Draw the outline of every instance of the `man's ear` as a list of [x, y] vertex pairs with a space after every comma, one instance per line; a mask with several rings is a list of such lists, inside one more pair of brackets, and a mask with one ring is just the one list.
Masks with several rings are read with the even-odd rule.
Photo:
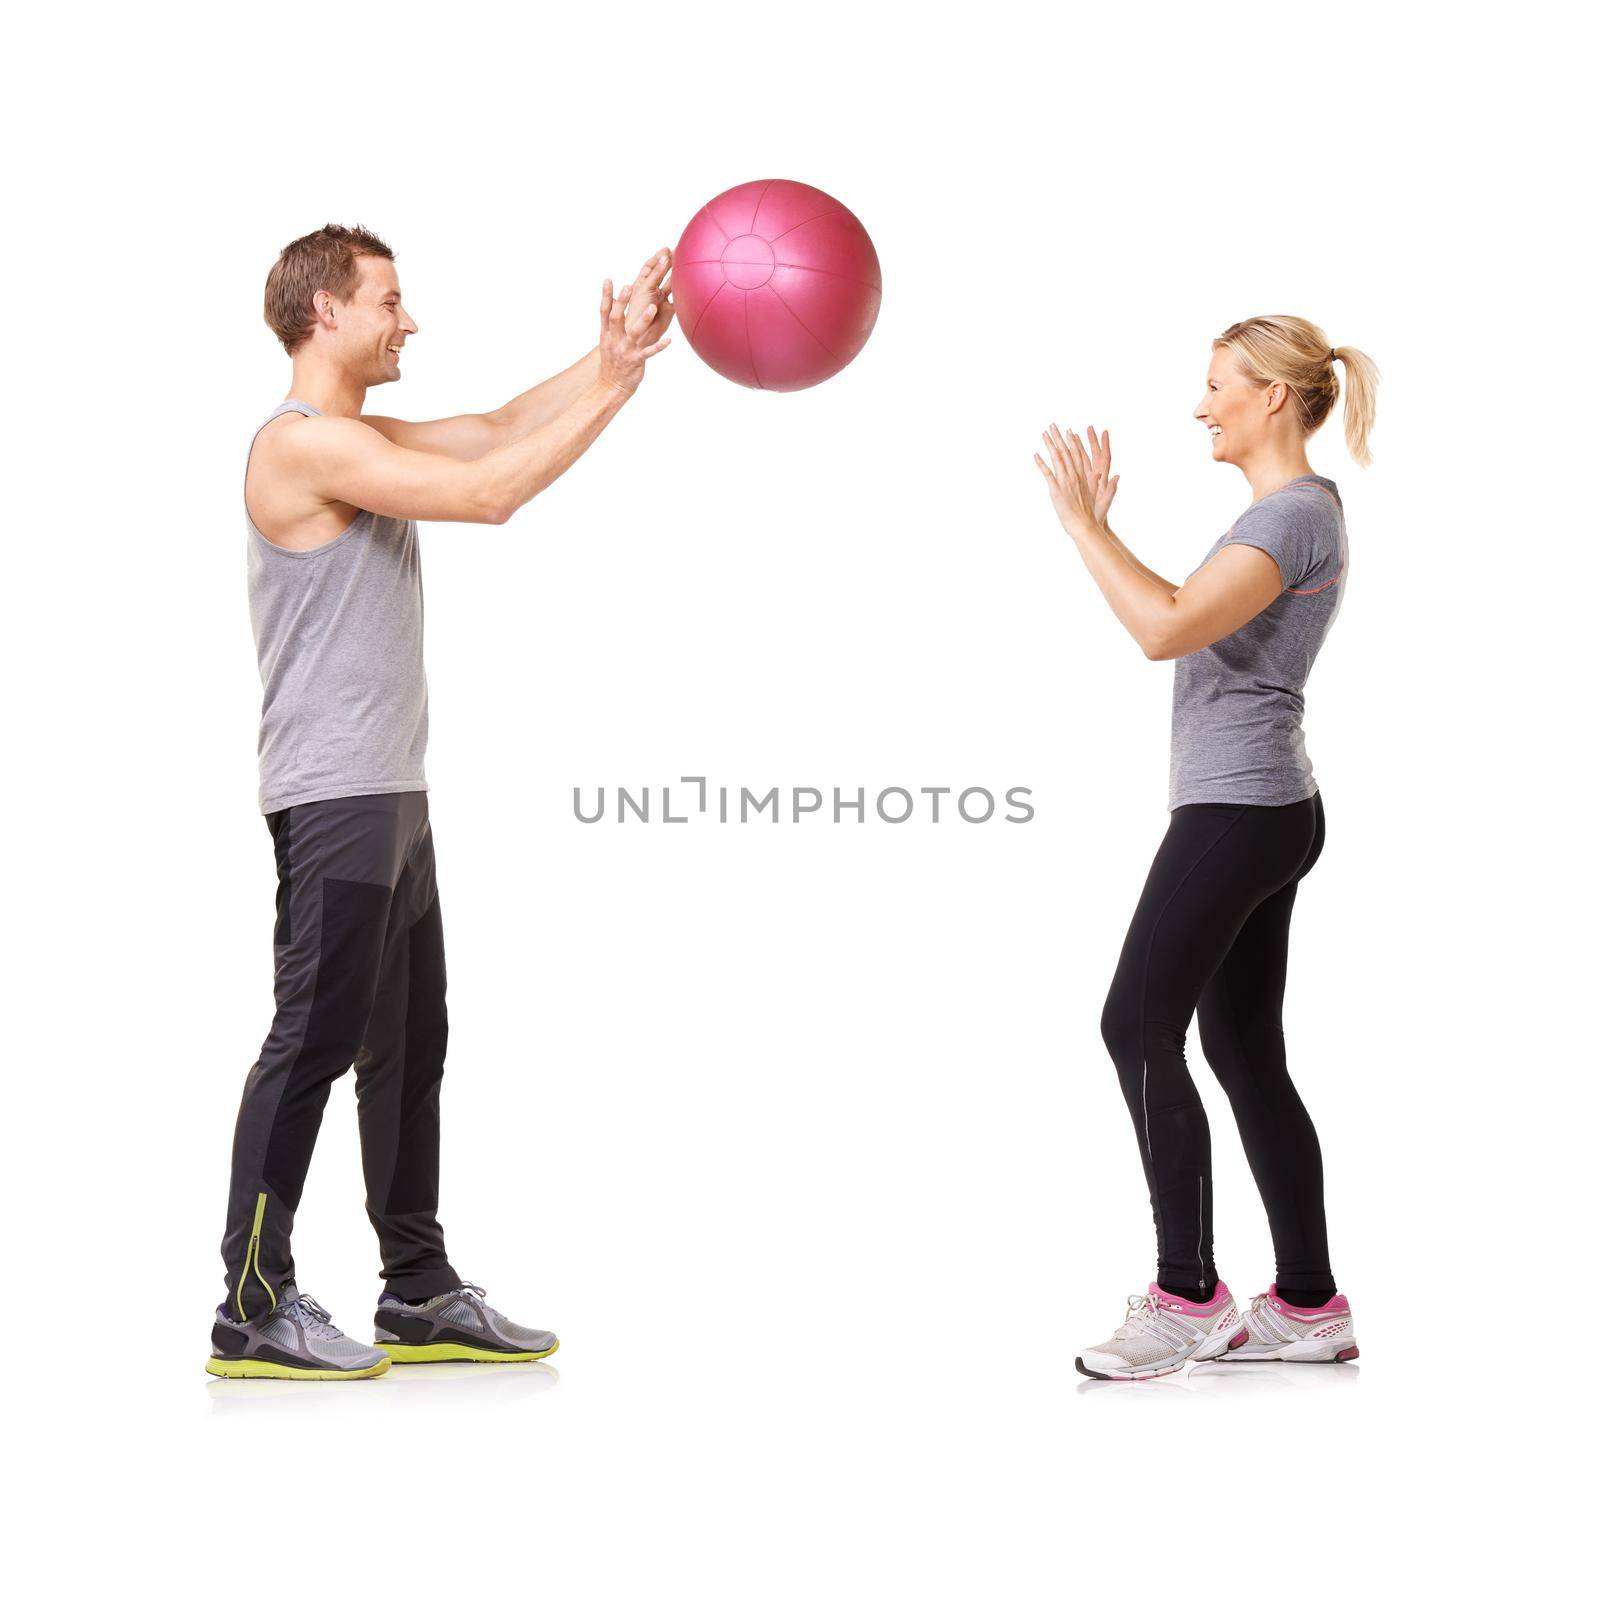
[[328, 290], [317, 290], [313, 296], [313, 312], [319, 324], [330, 329], [337, 328], [337, 302]]

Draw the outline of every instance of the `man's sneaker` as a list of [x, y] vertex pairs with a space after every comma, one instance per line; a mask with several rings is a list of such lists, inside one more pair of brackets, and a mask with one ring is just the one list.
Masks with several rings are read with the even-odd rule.
[[1242, 1318], [1248, 1337], [1226, 1353], [1229, 1360], [1313, 1362], [1342, 1362], [1356, 1359], [1359, 1354], [1350, 1306], [1345, 1295], [1336, 1295], [1318, 1308], [1294, 1306], [1280, 1298], [1274, 1283], [1269, 1290], [1255, 1296]]
[[339, 1380], [377, 1377], [388, 1370], [391, 1360], [383, 1352], [348, 1337], [335, 1327], [327, 1310], [291, 1285], [283, 1286], [273, 1309], [244, 1323], [231, 1320], [224, 1306], [218, 1308], [212, 1337], [213, 1353], [205, 1368], [212, 1375], [227, 1378], [271, 1378], [305, 1380]]
[[473, 1362], [528, 1362], [548, 1357], [560, 1344], [554, 1334], [517, 1325], [486, 1303], [485, 1292], [475, 1285], [466, 1284], [414, 1306], [388, 1291], [381, 1296], [375, 1316], [375, 1339], [378, 1349], [399, 1363], [466, 1361]]
[[1187, 1361], [1206, 1361], [1220, 1356], [1234, 1343], [1243, 1345], [1247, 1336], [1227, 1285], [1219, 1282], [1210, 1301], [1200, 1305], [1164, 1291], [1153, 1282], [1145, 1294], [1129, 1296], [1127, 1319], [1108, 1342], [1083, 1350], [1076, 1359], [1077, 1371], [1089, 1378], [1128, 1380], [1157, 1377], [1179, 1371]]

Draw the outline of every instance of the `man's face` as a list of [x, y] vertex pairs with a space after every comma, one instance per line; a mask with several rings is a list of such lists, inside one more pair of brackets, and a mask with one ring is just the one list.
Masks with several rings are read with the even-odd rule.
[[382, 257], [362, 256], [357, 259], [358, 282], [348, 299], [334, 302], [335, 329], [343, 365], [369, 387], [400, 379], [400, 353], [408, 336], [419, 331], [402, 306], [400, 287], [394, 263]]

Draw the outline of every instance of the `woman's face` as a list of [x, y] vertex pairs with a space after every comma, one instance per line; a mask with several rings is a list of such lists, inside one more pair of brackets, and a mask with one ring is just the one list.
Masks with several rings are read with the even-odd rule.
[[1241, 370], [1232, 351], [1225, 347], [1214, 351], [1208, 368], [1204, 397], [1193, 413], [1210, 431], [1212, 457], [1214, 461], [1237, 463], [1248, 458], [1264, 437], [1268, 417], [1269, 389], [1259, 385]]

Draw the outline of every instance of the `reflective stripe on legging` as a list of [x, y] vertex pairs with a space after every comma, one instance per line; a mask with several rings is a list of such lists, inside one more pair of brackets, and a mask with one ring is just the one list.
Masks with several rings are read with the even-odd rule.
[[243, 1295], [246, 1278], [252, 1270], [268, 1294], [271, 1310], [276, 1308], [276, 1296], [271, 1286], [261, 1273], [259, 1259], [260, 1240], [268, 1195], [262, 1191], [257, 1197], [251, 1235], [248, 1244], [245, 1260], [236, 1291], [236, 1302], [240, 1321], [248, 1320], [244, 1306]]

